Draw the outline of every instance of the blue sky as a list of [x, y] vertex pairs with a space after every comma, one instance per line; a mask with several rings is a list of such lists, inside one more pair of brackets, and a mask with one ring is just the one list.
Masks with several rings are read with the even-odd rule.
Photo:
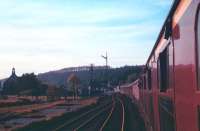
[[38, 73], [73, 66], [88, 65], [92, 63], [96, 65], [102, 65], [106, 62], [99, 56], [108, 52], [109, 60], [109, 65], [116, 67], [127, 65], [135, 65], [144, 64], [154, 44], [166, 16], [171, 6], [173, 0], [0, 0], [0, 78], [9, 77], [12, 67], [15, 67], [18, 75], [28, 72], [33, 72]]

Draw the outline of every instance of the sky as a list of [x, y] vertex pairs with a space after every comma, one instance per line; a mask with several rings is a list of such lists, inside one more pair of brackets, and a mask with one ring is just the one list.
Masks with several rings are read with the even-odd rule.
[[108, 52], [108, 64], [113, 67], [119, 67], [125, 65], [140, 65], [145, 63], [151, 51], [166, 17], [173, 2], [173, 0], [0, 0], [0, 79], [7, 77], [11, 74], [11, 69], [15, 67], [17, 75], [19, 76], [24, 73], [29, 73], [34, 72], [35, 74], [68, 67], [94, 64], [95, 65], [105, 65], [105, 60], [101, 56]]

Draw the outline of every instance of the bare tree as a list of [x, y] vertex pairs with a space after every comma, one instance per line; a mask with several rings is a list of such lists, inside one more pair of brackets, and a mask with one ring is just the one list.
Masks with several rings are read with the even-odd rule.
[[68, 83], [71, 90], [72, 90], [73, 94], [73, 99], [77, 99], [78, 95], [78, 86], [80, 82], [79, 78], [73, 73], [71, 74], [70, 74], [67, 80]]

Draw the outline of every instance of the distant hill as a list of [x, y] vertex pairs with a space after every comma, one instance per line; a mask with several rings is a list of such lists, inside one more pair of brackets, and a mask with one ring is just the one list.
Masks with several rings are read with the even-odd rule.
[[[143, 66], [126, 66], [118, 68], [113, 68], [109, 67], [107, 71], [105, 66], [94, 66], [93, 69], [93, 76], [94, 82], [95, 84], [100, 86], [102, 84], [100, 83], [105, 83], [106, 79], [109, 79], [109, 81], [111, 85], [115, 85], [119, 84], [119, 82], [123, 83], [128, 82], [130, 82], [136, 79], [139, 75], [142, 70]], [[72, 73], [76, 74], [79, 79], [80, 79], [82, 87], [83, 86], [88, 86], [91, 78], [91, 70], [90, 72], [91, 67], [89, 66], [84, 66], [80, 67], [74, 67], [66, 68], [54, 71], [38, 74], [38, 79], [46, 83], [58, 85], [57, 86], [67, 85], [67, 80], [68, 76]], [[129, 79], [130, 75], [133, 78]]]
[[[66, 85], [66, 83], [68, 76], [72, 73], [76, 74], [81, 81], [86, 81], [90, 79], [90, 72], [91, 74], [90, 69], [92, 67], [88, 66], [82, 66], [80, 67], [74, 67], [66, 68], [54, 71], [46, 72], [47, 73], [42, 73], [38, 74], [38, 79], [44, 82], [45, 83], [54, 84], [58, 86], [62, 85]], [[106, 67], [104, 66], [94, 66], [93, 69], [95, 73], [103, 71], [101, 72], [103, 73], [106, 69]], [[110, 70], [110, 67], [109, 68]]]
[[[119, 84], [120, 83], [129, 83], [137, 79], [142, 70], [144, 66], [143, 65], [141, 66], [125, 66], [117, 68], [108, 67], [108, 69], [106, 72], [106, 66], [94, 66], [93, 69], [93, 74], [92, 76], [94, 85], [98, 87], [102, 86], [103, 82], [105, 84], [108, 78], [109, 83], [114, 86]], [[80, 79], [81, 83], [80, 87], [88, 87], [91, 80], [91, 66], [82, 66], [80, 67], [73, 67], [61, 69], [60, 70], [50, 71], [45, 73], [41, 73], [37, 75], [37, 78], [44, 83], [53, 84], [53, 85], [62, 86], [67, 86], [67, 79], [70, 74], [73, 73]], [[3, 84], [7, 78], [5, 79], [0, 80], [1, 84]]]

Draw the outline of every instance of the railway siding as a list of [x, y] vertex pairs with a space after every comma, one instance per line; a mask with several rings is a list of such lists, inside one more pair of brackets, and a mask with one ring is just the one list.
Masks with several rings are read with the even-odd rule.
[[36, 122], [29, 125], [23, 128], [17, 129], [15, 130], [18, 131], [27, 131], [44, 130], [52, 131], [57, 130], [62, 130], [62, 126], [63, 127], [65, 128], [65, 124], [66, 126], [71, 121], [75, 121], [75, 118], [79, 117], [85, 113], [93, 109], [98, 108], [101, 106], [102, 106], [102, 108], [107, 105], [107, 104], [111, 102], [111, 99], [109, 98], [107, 98], [106, 101], [100, 102], [96, 102], [99, 104], [93, 104], [86, 107], [84, 107], [76, 111], [70, 112], [63, 115], [59, 117], [54, 118], [54, 119], [42, 121], [43, 122]]
[[117, 94], [118, 95], [114, 94], [112, 98], [110, 97], [100, 99], [100, 101], [95, 105], [91, 105], [82, 109], [78, 111], [69, 113], [55, 119], [41, 123], [29, 125], [28, 127], [17, 130], [18, 131], [33, 131], [38, 130], [59, 131], [111, 131], [129, 131], [133, 130], [140, 131], [146, 131], [145, 128], [143, 120], [142, 120], [136, 107], [128, 97]]

